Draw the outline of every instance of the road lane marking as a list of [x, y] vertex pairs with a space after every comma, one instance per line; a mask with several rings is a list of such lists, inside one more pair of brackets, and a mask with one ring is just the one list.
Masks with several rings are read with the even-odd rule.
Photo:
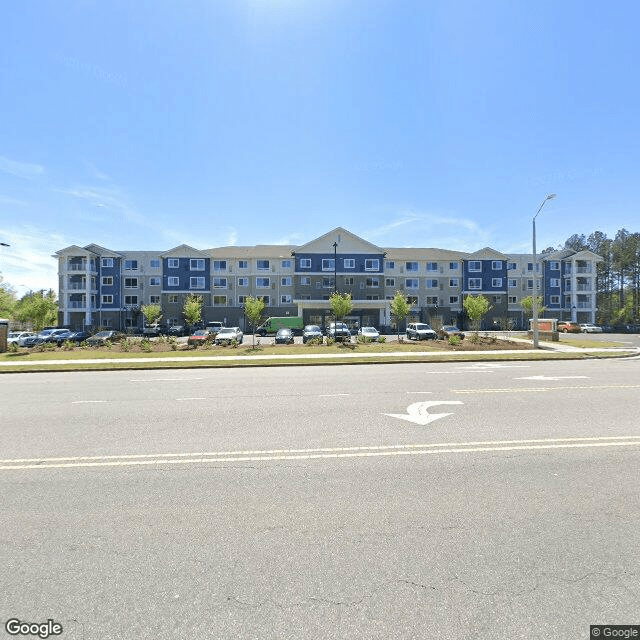
[[352, 395], [349, 393], [337, 393], [335, 394], [321, 394], [316, 397], [348, 397]]
[[552, 381], [566, 379], [589, 379], [589, 376], [555, 376], [536, 375], [538, 376], [533, 376], [514, 378], [517, 380], [541, 380]]
[[430, 394], [434, 392], [430, 391], [408, 391], [405, 393], [410, 394]]
[[327, 459], [456, 453], [569, 449], [615, 447], [640, 447], [640, 436], [613, 436], [607, 437], [562, 438], [494, 441], [483, 441], [396, 445], [389, 445], [304, 449], [285, 449], [153, 454], [143, 454], [46, 458], [29, 458], [0, 460], [0, 471], [14, 470], [58, 468], [113, 467], [208, 463]]
[[462, 394], [485, 393], [506, 393], [529, 392], [551, 391], [562, 390], [587, 390], [610, 389], [629, 389], [640, 388], [640, 385], [590, 385], [588, 386], [567, 386], [545, 387], [508, 388], [488, 389], [472, 389], [452, 390], [453, 393]]
[[202, 400], [206, 400], [210, 398], [204, 397], [185, 397], [183, 398], [176, 398], [176, 401], [185, 401]]
[[140, 379], [130, 379], [130, 382], [156, 382], [160, 381], [181, 382], [188, 382], [196, 380], [202, 380], [205, 378], [199, 377], [194, 378], [162, 378]]
[[81, 404], [100, 403], [105, 403], [108, 401], [106, 400], [79, 400], [75, 401], [72, 401], [71, 404]]
[[451, 413], [429, 414], [428, 409], [433, 406], [444, 405], [462, 405], [462, 401], [429, 401], [427, 402], [420, 402], [411, 404], [407, 409], [407, 414], [391, 414], [385, 413], [384, 415], [400, 419], [424, 426], [438, 419], [451, 415]]

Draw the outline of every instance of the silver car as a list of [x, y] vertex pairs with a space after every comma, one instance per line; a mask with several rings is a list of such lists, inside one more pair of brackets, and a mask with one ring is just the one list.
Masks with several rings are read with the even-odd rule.
[[583, 323], [579, 325], [580, 327], [580, 331], [584, 333], [602, 333], [603, 331], [602, 327], [599, 326], [592, 323]]
[[362, 336], [363, 338], [368, 339], [372, 341], [378, 341], [380, 335], [378, 331], [373, 327], [367, 326], [369, 327], [361, 327], [358, 331], [358, 336]]
[[239, 327], [224, 327], [219, 330], [215, 338], [215, 344], [218, 345], [226, 344], [228, 345], [235, 341], [241, 345], [243, 341], [243, 333]]

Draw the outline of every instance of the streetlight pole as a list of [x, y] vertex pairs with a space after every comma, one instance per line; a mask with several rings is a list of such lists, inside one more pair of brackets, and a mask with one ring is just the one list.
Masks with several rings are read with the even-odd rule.
[[538, 310], [537, 297], [537, 266], [536, 243], [536, 218], [547, 201], [555, 198], [557, 194], [550, 194], [545, 199], [540, 206], [532, 221], [533, 241], [533, 284], [532, 307], [532, 318], [533, 346], [535, 350], [539, 348]]

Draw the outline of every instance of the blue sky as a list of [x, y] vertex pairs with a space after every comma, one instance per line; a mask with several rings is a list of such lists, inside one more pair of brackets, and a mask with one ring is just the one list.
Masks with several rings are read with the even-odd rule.
[[55, 251], [68, 245], [96, 243], [115, 250], [166, 250], [184, 242], [201, 249], [231, 244], [304, 243], [340, 225], [381, 246], [424, 246], [474, 251], [485, 246], [512, 253], [531, 252], [531, 219], [548, 192], [559, 194], [538, 217], [538, 249], [558, 245], [574, 233], [638, 231], [640, 52], [637, 35], [640, 5], [634, 1], [422, 0], [246, 0], [138, 1], [39, 0], [6, 4], [0, 24], [0, 243], [0, 272], [20, 295], [30, 288], [57, 287]]

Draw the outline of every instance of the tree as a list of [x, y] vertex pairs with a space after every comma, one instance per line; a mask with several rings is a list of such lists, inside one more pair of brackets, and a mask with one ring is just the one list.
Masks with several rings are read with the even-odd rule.
[[399, 329], [400, 323], [404, 321], [411, 311], [411, 307], [408, 302], [404, 293], [397, 290], [391, 302], [390, 307], [391, 315], [396, 323], [398, 341], [400, 341], [400, 334]]
[[186, 299], [183, 308], [183, 314], [188, 325], [192, 326], [200, 322], [202, 318], [202, 307], [203, 301], [202, 297], [191, 293]]
[[[528, 317], [532, 317], [533, 309], [533, 296], [527, 296], [521, 300], [521, 304], [527, 313]], [[546, 309], [543, 305], [543, 298], [540, 296], [537, 297], [537, 302], [539, 317], [543, 315]]]
[[332, 294], [329, 299], [331, 308], [336, 319], [338, 322], [351, 313], [353, 307], [351, 294], [347, 293], [343, 294], [337, 293]]
[[14, 313], [16, 302], [15, 293], [8, 284], [4, 283], [2, 275], [0, 273], [0, 317], [5, 318], [11, 318]]
[[152, 304], [148, 305], [142, 305], [142, 313], [144, 314], [147, 325], [154, 325], [162, 316], [162, 311], [160, 305], [156, 304]]
[[253, 348], [255, 348], [255, 329], [260, 321], [265, 308], [265, 301], [261, 298], [255, 298], [251, 296], [248, 296], [245, 301], [245, 314], [253, 328]]
[[472, 324], [473, 329], [477, 335], [482, 318], [487, 314], [491, 307], [488, 299], [482, 295], [468, 295], [464, 300], [463, 306]]
[[25, 295], [16, 305], [14, 315], [19, 321], [32, 323], [34, 330], [39, 331], [45, 326], [57, 324], [58, 308], [55, 292], [51, 290], [46, 291], [43, 290]]

